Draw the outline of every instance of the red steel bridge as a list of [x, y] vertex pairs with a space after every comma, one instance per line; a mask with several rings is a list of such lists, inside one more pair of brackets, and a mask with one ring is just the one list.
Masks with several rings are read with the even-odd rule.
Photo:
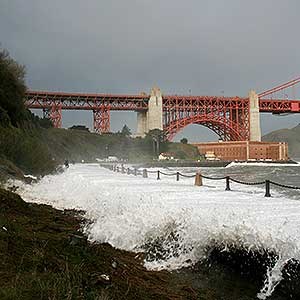
[[[199, 124], [208, 127], [218, 134], [222, 140], [250, 140], [250, 103], [249, 98], [216, 96], [193, 96], [161, 95], [161, 100], [162, 128], [166, 133], [168, 139], [170, 140], [181, 130], [189, 124]], [[41, 91], [30, 91], [26, 92], [25, 105], [31, 109], [42, 109], [44, 116], [52, 120], [54, 127], [61, 127], [62, 123], [62, 110], [89, 110], [93, 111], [94, 121], [94, 130], [99, 133], [106, 133], [110, 131], [110, 111], [116, 111], [120, 110], [142, 112], [146, 113], [149, 108], [150, 95], [143, 94], [135, 95], [93, 94], [70, 93]], [[297, 100], [295, 94], [295, 86], [300, 83], [300, 77], [258, 94], [259, 112], [278, 114], [289, 113], [300, 113], [300, 100]], [[155, 128], [149, 128], [145, 131]]]

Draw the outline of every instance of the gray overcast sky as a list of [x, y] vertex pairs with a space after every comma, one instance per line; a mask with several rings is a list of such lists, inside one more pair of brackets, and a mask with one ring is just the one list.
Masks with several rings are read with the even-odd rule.
[[[27, 66], [27, 85], [31, 89], [78, 92], [121, 93], [132, 93], [149, 92], [153, 85], [158, 85], [164, 94], [186, 94], [201, 95], [232, 95], [245, 96], [251, 88], [262, 91], [298, 76], [300, 68], [299, 51], [300, 47], [299, 30], [299, 22], [300, 0], [184, 0], [8, 0], [0, 0], [0, 40], [2, 47], [8, 49], [13, 57]], [[276, 129], [296, 126], [300, 121], [300, 115], [284, 117], [264, 115], [261, 119], [263, 133]], [[185, 136], [192, 141], [217, 139], [216, 135], [203, 126], [191, 125], [177, 135], [177, 139]], [[63, 112], [63, 126], [68, 127], [74, 124], [83, 124], [92, 127], [92, 112], [69, 112]], [[125, 122], [135, 132], [136, 122], [135, 113], [112, 113], [112, 130], [120, 130]], [[295, 92], [299, 97], [300, 85]]]

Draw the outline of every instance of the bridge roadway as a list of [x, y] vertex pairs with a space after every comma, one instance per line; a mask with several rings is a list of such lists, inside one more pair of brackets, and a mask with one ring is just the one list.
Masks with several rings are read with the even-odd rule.
[[110, 132], [110, 111], [118, 110], [131, 111], [136, 111], [138, 123], [137, 130], [137, 135], [143, 136], [151, 130], [157, 128], [163, 130], [169, 140], [172, 140], [177, 133], [185, 127], [191, 124], [199, 124], [207, 127], [214, 131], [222, 140], [241, 141], [245, 140], [260, 141], [261, 137], [260, 129], [259, 112], [264, 112], [277, 114], [286, 113], [300, 113], [300, 100], [262, 99], [253, 90], [249, 94], [249, 98], [213, 96], [192, 96], [162, 95], [158, 88], [153, 88], [150, 95], [143, 94], [135, 95], [91, 94], [68, 93], [39, 91], [27, 91], [26, 96], [25, 103], [28, 108], [35, 109], [43, 109], [44, 116], [52, 120], [54, 127], [61, 127], [62, 123], [62, 110], [91, 110], [93, 114], [95, 132], [100, 133], [105, 133]]
[[[129, 110], [137, 112], [137, 134], [143, 136], [152, 129], [162, 129], [170, 141], [181, 130], [190, 124], [199, 124], [207, 127], [214, 131], [222, 140], [241, 141], [261, 141], [261, 134], [259, 113], [264, 112], [277, 114], [286, 113], [300, 113], [300, 100], [296, 100], [294, 95], [292, 101], [286, 99], [287, 92], [291, 87], [294, 93], [295, 85], [300, 84], [300, 77], [258, 94], [253, 89], [249, 93], [248, 98], [213, 96], [191, 96], [163, 95], [158, 87], [153, 87], [149, 96], [144, 93], [137, 95], [90, 94], [37, 91], [27, 91], [25, 98], [25, 104], [30, 108], [43, 109], [44, 116], [52, 120], [54, 127], [62, 127], [62, 110], [93, 110], [95, 132], [102, 133], [110, 132], [110, 110]], [[277, 97], [278, 92], [284, 93], [283, 100]]]
[[[35, 109], [50, 109], [54, 106], [64, 110], [98, 110], [104, 107], [110, 110], [148, 111], [148, 103], [150, 96], [142, 94], [138, 95], [99, 94], [66, 93], [60, 92], [34, 91], [26, 91], [25, 103], [28, 108]], [[162, 96], [164, 110], [171, 110], [169, 109], [196, 111], [203, 109], [222, 107], [226, 110], [231, 109], [238, 109], [243, 107], [249, 103], [249, 98], [233, 97], [211, 96], [189, 96], [167, 95]], [[277, 114], [284, 113], [300, 113], [300, 100], [265, 99], [259, 98], [259, 111]]]

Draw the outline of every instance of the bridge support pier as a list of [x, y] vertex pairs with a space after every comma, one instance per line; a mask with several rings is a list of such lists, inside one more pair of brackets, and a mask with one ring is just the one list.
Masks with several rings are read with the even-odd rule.
[[138, 112], [137, 117], [137, 123], [138, 121], [137, 130], [137, 135], [142, 137], [151, 130], [156, 129], [164, 130], [163, 129], [163, 106], [162, 95], [160, 89], [156, 87], [154, 87], [151, 91], [150, 98], [148, 104], [148, 111], [146, 112]]
[[105, 106], [103, 106], [96, 110], [93, 110], [94, 126], [94, 130], [95, 132], [100, 134], [107, 133], [110, 131], [110, 111], [109, 107]]
[[56, 105], [52, 105], [51, 108], [44, 108], [43, 111], [43, 117], [51, 120], [52, 123], [55, 128], [61, 128], [62, 126], [62, 108], [60, 104], [54, 104]]
[[147, 118], [147, 123], [148, 125], [147, 132], [154, 129], [158, 129], [163, 130], [163, 112], [162, 95], [160, 89], [156, 87], [153, 87], [151, 91], [148, 107]]
[[249, 130], [250, 132], [249, 137], [250, 141], [261, 141], [261, 135], [260, 120], [259, 105], [259, 101], [258, 96], [254, 90], [249, 91]]
[[147, 112], [145, 111], [146, 112], [142, 111], [144, 112], [137, 112], [137, 136], [144, 137], [147, 132]]

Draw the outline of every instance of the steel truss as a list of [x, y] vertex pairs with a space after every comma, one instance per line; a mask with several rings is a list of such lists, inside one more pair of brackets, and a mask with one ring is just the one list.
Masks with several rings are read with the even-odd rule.
[[100, 134], [107, 133], [110, 131], [110, 108], [107, 106], [101, 106], [99, 109], [95, 110], [93, 110], [94, 124], [94, 131]]
[[285, 113], [299, 113], [300, 111], [300, 101], [298, 100], [284, 100], [264, 99], [260, 99], [259, 102], [260, 112], [268, 112], [276, 114]]
[[111, 110], [129, 110], [140, 111], [147, 110], [148, 106], [149, 96], [145, 95], [121, 95], [99, 94], [88, 94], [68, 93], [54, 92], [32, 91], [28, 91], [25, 97], [25, 101], [26, 105], [30, 108], [50, 108], [52, 105], [59, 104], [61, 105], [62, 109], [75, 110], [96, 110], [103, 106], [109, 106]]
[[43, 117], [51, 120], [55, 128], [61, 128], [62, 124], [62, 108], [60, 104], [55, 104], [48, 108], [49, 107], [43, 108]]
[[207, 127], [214, 131], [222, 140], [245, 140], [249, 139], [249, 101], [246, 99], [235, 97], [220, 97], [200, 96], [196, 97], [192, 96], [165, 96], [163, 99], [163, 115], [164, 129], [169, 140], [170, 140], [181, 130], [189, 124], [199, 124]]
[[[163, 96], [163, 127], [169, 140], [170, 140], [181, 130], [186, 126], [190, 124], [199, 124], [207, 127], [214, 131], [223, 140], [248, 140], [250, 135], [249, 130], [250, 126], [249, 121], [249, 99], [236, 97], [198, 96], [166, 96]], [[26, 91], [25, 103], [28, 108], [39, 109], [43, 109], [44, 116], [52, 120], [54, 127], [61, 127], [62, 121], [62, 109], [71, 110], [92, 110], [94, 118], [94, 130], [99, 133], [106, 133], [110, 131], [110, 110], [144, 111], [148, 110], [149, 95], [128, 95], [94, 94], [64, 93], [60, 92]], [[259, 99], [259, 107], [261, 112], [276, 113], [300, 113], [300, 100], [287, 100]], [[259, 95], [268, 95], [273, 91], [292, 86], [299, 79], [280, 86]]]

